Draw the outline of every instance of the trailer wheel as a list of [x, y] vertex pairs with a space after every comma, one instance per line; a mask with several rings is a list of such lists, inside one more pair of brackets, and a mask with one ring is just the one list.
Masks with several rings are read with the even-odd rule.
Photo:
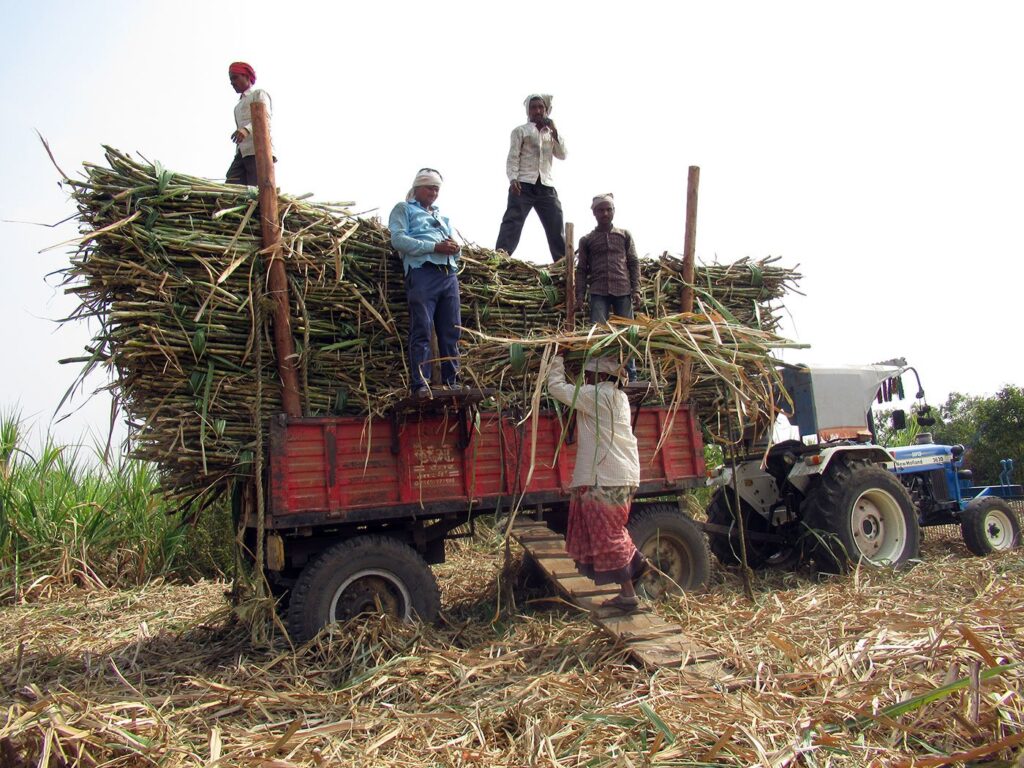
[[632, 539], [640, 552], [648, 558], [665, 576], [655, 572], [644, 575], [637, 584], [651, 597], [656, 599], [666, 594], [678, 593], [680, 589], [688, 591], [699, 589], [707, 583], [710, 570], [710, 562], [705, 538], [700, 528], [693, 520], [671, 504], [658, 503], [634, 506], [627, 526]]
[[860, 562], [878, 566], [902, 566], [919, 554], [920, 532], [916, 509], [906, 489], [895, 476], [882, 467], [849, 462], [841, 455], [835, 459], [816, 487], [809, 492], [804, 505], [806, 523], [815, 539], [812, 545], [813, 557], [821, 570], [834, 573], [846, 573], [851, 565]]
[[304, 568], [292, 591], [288, 612], [288, 631], [299, 642], [305, 642], [330, 623], [347, 620], [362, 613], [382, 611], [401, 620], [410, 621], [416, 618], [426, 621], [434, 621], [440, 609], [439, 589], [431, 569], [419, 554], [408, 545], [386, 536], [367, 535], [345, 541], [331, 547]]
[[[710, 550], [722, 565], [733, 566], [741, 563], [740, 542], [736, 517], [733, 512], [733, 494], [730, 488], [721, 488], [714, 493], [707, 509], [708, 523], [730, 527], [735, 531], [733, 535], [711, 532], [707, 533]], [[746, 538], [746, 561], [750, 568], [757, 569], [768, 566], [787, 567], [794, 567], [799, 560], [794, 547], [783, 547], [766, 542]], [[741, 508], [743, 512], [746, 531], [756, 533], [769, 533], [770, 523], [747, 502], [741, 499]]]
[[1020, 522], [1016, 513], [1005, 500], [994, 497], [984, 497], [971, 500], [961, 515], [961, 533], [967, 547], [975, 555], [983, 556], [993, 552], [1010, 550], [1019, 546], [1021, 537]]

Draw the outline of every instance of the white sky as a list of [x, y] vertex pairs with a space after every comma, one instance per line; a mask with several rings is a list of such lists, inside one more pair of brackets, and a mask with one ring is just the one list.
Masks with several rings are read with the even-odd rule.
[[[63, 170], [74, 176], [83, 161], [101, 161], [103, 142], [196, 175], [222, 178], [232, 156], [233, 102], [225, 68], [232, 59], [248, 60], [273, 98], [280, 187], [387, 213], [422, 165], [441, 169], [446, 181], [438, 203], [467, 240], [493, 247], [506, 198], [504, 164], [510, 130], [526, 119], [520, 102], [529, 91], [554, 93], [553, 116], [569, 146], [569, 159], [556, 165], [556, 187], [578, 237], [593, 227], [588, 201], [595, 193], [615, 192], [618, 225], [632, 230], [641, 253], [682, 252], [687, 166], [702, 167], [696, 254], [705, 261], [780, 255], [804, 274], [803, 296], [789, 299], [788, 335], [813, 347], [791, 361], [860, 364], [904, 355], [919, 368], [930, 401], [939, 405], [950, 391], [990, 395], [1007, 383], [1024, 384], [1021, 331], [1024, 170], [1022, 90], [1024, 7], [1017, 3], [868, 2], [564, 3], [269, 3], [1, 2], [5, 43], [0, 49], [0, 145], [4, 150], [0, 219], [53, 223], [75, 211], [33, 130], [47, 137]], [[43, 430], [78, 369], [55, 361], [79, 354], [90, 333], [83, 324], [58, 330], [53, 322], [75, 306], [46, 275], [67, 265], [67, 251], [38, 251], [77, 234], [75, 228], [2, 223], [0, 318], [4, 344], [0, 410], [17, 407]], [[56, 429], [61, 440], [106, 431], [110, 400], [98, 396]], [[539, 221], [531, 215], [517, 257], [548, 260]]]

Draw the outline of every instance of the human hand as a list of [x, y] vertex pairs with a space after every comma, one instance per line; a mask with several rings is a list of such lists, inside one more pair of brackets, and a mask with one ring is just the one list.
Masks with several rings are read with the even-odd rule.
[[446, 255], [455, 255], [460, 249], [459, 245], [452, 239], [449, 238], [440, 242], [439, 242], [434, 245], [434, 251]]
[[635, 310], [642, 306], [642, 296], [640, 292], [634, 292], [631, 297], [632, 307]]
[[520, 184], [518, 180], [513, 180], [510, 184], [510, 191], [515, 195], [521, 195], [521, 188]]
[[239, 144], [247, 138], [248, 132], [244, 129], [239, 129], [232, 133], [231, 138], [234, 143]]

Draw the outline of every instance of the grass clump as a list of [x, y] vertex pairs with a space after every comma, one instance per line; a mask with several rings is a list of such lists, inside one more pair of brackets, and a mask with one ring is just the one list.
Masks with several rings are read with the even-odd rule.
[[154, 464], [129, 459], [103, 460], [102, 452], [75, 445], [59, 445], [48, 435], [34, 451], [26, 445], [26, 424], [16, 412], [0, 413], [0, 600], [36, 598], [69, 583], [85, 586], [128, 586], [167, 576], [189, 577], [222, 574], [231, 561], [230, 515], [209, 513], [194, 526], [184, 525], [181, 513], [175, 512], [158, 493], [159, 480]]

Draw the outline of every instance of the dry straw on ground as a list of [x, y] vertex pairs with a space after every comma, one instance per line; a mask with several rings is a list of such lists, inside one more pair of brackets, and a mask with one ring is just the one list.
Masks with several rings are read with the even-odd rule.
[[744, 599], [735, 572], [718, 570], [708, 593], [679, 597], [655, 609], [682, 624], [692, 637], [720, 650], [733, 669], [727, 677], [703, 680], [683, 670], [640, 670], [581, 615], [541, 592], [520, 595], [518, 612], [494, 619], [498, 539], [456, 546], [448, 564], [439, 568], [446, 619], [437, 626], [402, 626], [371, 619], [352, 622], [295, 651], [280, 639], [272, 647], [253, 647], [238, 624], [228, 621], [221, 583], [182, 586], [158, 583], [130, 592], [74, 591], [49, 601], [0, 609], [0, 677], [5, 701], [0, 719], [0, 763], [9, 766], [328, 766], [898, 766], [979, 765], [1019, 766], [1024, 720], [1021, 660], [1024, 656], [1024, 565], [1018, 552], [971, 558], [953, 528], [927, 531], [922, 563], [905, 573], [862, 569], [849, 578], [816, 581], [810, 574], [768, 574], [755, 579], [755, 601]]
[[[73, 318], [95, 320], [97, 332], [84, 357], [84, 372], [103, 366], [112, 376], [109, 387], [132, 423], [132, 455], [158, 463], [164, 485], [178, 499], [221, 491], [234, 476], [250, 476], [256, 426], [281, 410], [273, 351], [263, 317], [269, 316], [261, 288], [265, 272], [255, 199], [245, 189], [178, 174], [107, 149], [108, 166], [86, 165], [86, 179], [67, 182], [78, 205], [83, 234], [66, 274], [66, 287], [82, 301]], [[381, 413], [408, 390], [404, 343], [408, 320], [400, 262], [390, 251], [388, 232], [375, 220], [353, 217], [346, 208], [280, 196], [283, 250], [290, 287], [304, 413]], [[801, 276], [769, 259], [699, 267], [695, 280], [696, 313], [680, 318], [680, 261], [668, 255], [643, 263], [643, 310], [657, 325], [612, 335], [617, 350], [631, 349], [644, 358], [650, 373], [664, 372], [657, 395], [672, 397], [679, 356], [694, 356], [697, 400], [707, 415], [724, 406], [753, 419], [759, 415], [768, 350], [787, 345], [777, 334], [781, 302]], [[476, 334], [463, 346], [464, 379], [479, 386], [499, 388], [507, 398], [530, 391], [539, 362], [536, 346], [562, 337], [564, 266], [539, 267], [481, 248], [466, 246], [460, 275], [464, 327]], [[515, 360], [513, 341], [525, 341], [523, 359]], [[255, 397], [257, 375], [263, 382], [261, 403]]]

